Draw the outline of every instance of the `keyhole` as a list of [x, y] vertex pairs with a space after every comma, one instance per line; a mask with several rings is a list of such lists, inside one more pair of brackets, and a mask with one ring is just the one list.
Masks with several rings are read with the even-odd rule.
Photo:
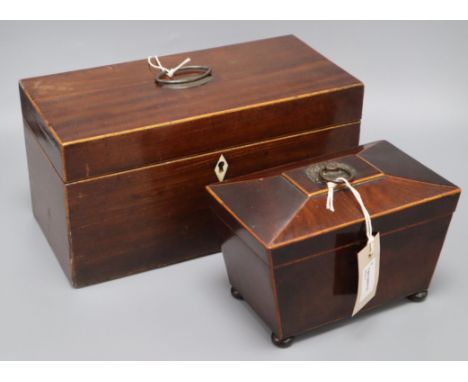
[[218, 164], [218, 168], [221, 173], [224, 172], [224, 167], [225, 163], [223, 162], [219, 162]]
[[222, 182], [224, 179], [225, 175], [228, 171], [229, 165], [224, 156], [222, 155], [221, 154], [217, 162], [214, 167], [214, 171], [219, 181]]

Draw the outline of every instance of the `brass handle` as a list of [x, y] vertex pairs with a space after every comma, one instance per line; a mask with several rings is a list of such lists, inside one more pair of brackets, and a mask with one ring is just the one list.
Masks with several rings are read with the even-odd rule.
[[[167, 73], [163, 71], [156, 77], [155, 81], [158, 85], [166, 87], [173, 89], [184, 89], [202, 85], [208, 82], [212, 79], [212, 69], [207, 66], [184, 66], [176, 71], [174, 78], [168, 79], [164, 79]], [[197, 74], [190, 76], [184, 76], [179, 78], [175, 78], [177, 74], [183, 73], [186, 72], [193, 72]]]
[[349, 181], [353, 179], [355, 174], [355, 170], [350, 166], [343, 163], [333, 162], [328, 162], [324, 167], [320, 169], [319, 174], [320, 178], [324, 181], [329, 182], [336, 182], [336, 178], [344, 178]]
[[313, 181], [317, 183], [324, 182], [332, 182], [337, 183], [337, 178], [344, 178], [349, 181], [353, 180], [356, 175], [356, 170], [352, 167], [344, 163], [340, 162], [328, 162], [310, 166], [306, 170], [306, 175]]

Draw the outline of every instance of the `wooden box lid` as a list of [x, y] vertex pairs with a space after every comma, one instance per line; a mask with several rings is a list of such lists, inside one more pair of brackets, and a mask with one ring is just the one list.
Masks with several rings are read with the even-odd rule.
[[[168, 89], [155, 84], [155, 72], [150, 69], [146, 60], [142, 60], [59, 74], [26, 79], [19, 82], [24, 116], [35, 131], [52, 163], [65, 181], [73, 181], [130, 169], [238, 145], [242, 145], [304, 130], [304, 126], [295, 122], [294, 118], [307, 110], [297, 102], [312, 96], [342, 91], [349, 95], [335, 105], [337, 112], [331, 113], [323, 120], [310, 121], [310, 128], [359, 121], [361, 116], [363, 84], [292, 35], [275, 38], [192, 52], [161, 57], [162, 64], [169, 68], [174, 67], [187, 57], [191, 57], [191, 65], [209, 65], [213, 70], [213, 79], [205, 85], [183, 90]], [[296, 106], [282, 111], [280, 115], [269, 114], [271, 128], [255, 128], [259, 124], [255, 117], [261, 118], [263, 114], [241, 114], [247, 110], [264, 108], [293, 101]], [[291, 123], [274, 124], [274, 120], [283, 118]], [[321, 113], [315, 113], [316, 119], [321, 117]], [[227, 127], [225, 120], [231, 121]]]
[[[386, 141], [380, 141], [359, 147], [354, 150], [332, 156], [318, 162], [303, 162], [290, 166], [284, 166], [206, 187], [217, 205], [240, 224], [248, 233], [267, 249], [275, 249], [357, 224], [363, 227], [364, 218], [359, 206], [349, 190], [337, 188], [334, 195], [335, 213], [326, 209], [327, 188], [325, 183], [309, 179], [307, 171], [330, 161], [344, 163], [355, 170], [355, 176], [352, 183], [361, 195], [372, 219], [391, 214], [449, 196], [456, 196], [452, 203], [432, 213], [441, 215], [453, 213], [460, 189], [418, 162]], [[396, 219], [394, 223], [402, 227], [413, 222], [407, 221]], [[348, 234], [349, 239], [355, 237]], [[423, 219], [423, 215], [416, 217]], [[337, 245], [333, 242], [328, 244]]]

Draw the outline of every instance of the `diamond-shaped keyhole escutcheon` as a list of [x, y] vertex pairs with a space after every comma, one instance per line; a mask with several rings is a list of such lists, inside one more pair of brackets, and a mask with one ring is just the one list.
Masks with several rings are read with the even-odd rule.
[[228, 164], [224, 156], [222, 154], [219, 158], [214, 170], [217, 177], [220, 182], [222, 182], [224, 179], [227, 172], [228, 166]]

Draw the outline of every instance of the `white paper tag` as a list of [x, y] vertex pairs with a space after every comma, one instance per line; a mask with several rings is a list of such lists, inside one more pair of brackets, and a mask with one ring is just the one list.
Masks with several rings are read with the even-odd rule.
[[362, 289], [359, 298], [359, 302], [363, 301], [373, 292], [375, 283], [376, 264], [376, 260], [374, 257], [364, 268], [361, 275], [362, 279]]
[[380, 261], [380, 234], [378, 233], [372, 237], [374, 237], [373, 244], [373, 249], [372, 253], [370, 243], [367, 243], [365, 247], [357, 254], [358, 264], [358, 289], [355, 304], [352, 315], [353, 316], [357, 313], [375, 296], [377, 289], [379, 277]]

